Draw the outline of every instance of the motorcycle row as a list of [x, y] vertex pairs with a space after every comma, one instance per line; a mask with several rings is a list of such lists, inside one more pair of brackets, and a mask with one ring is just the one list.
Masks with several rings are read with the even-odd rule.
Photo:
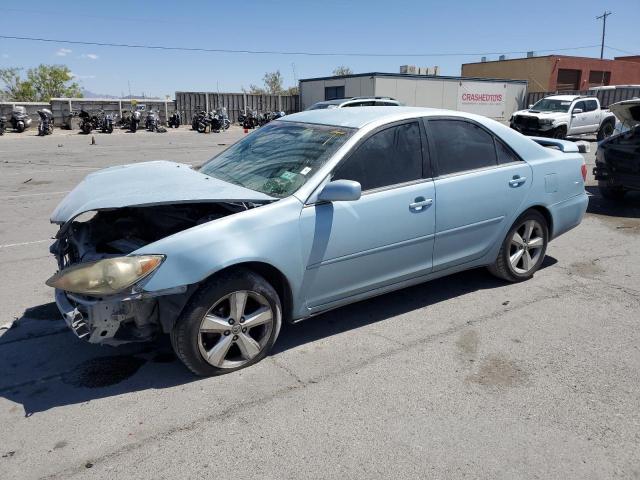
[[[196, 130], [200, 133], [213, 132], [218, 132], [226, 130], [230, 127], [231, 122], [228, 116], [226, 108], [222, 107], [209, 112], [200, 107], [196, 107], [196, 112], [192, 119], [192, 130]], [[253, 129], [266, 124], [285, 115], [285, 112], [271, 112], [259, 113], [256, 111], [248, 111], [239, 114], [238, 122], [245, 129]]]
[[[102, 109], [90, 112], [83, 108], [78, 112], [72, 112], [71, 116], [79, 118], [79, 127], [82, 133], [87, 134], [96, 131], [109, 134], [113, 132], [114, 128], [119, 128], [134, 133], [138, 130], [143, 122], [143, 112], [137, 109], [130, 112], [125, 111], [122, 116], [106, 112]], [[227, 130], [231, 124], [226, 108], [222, 107], [209, 112], [197, 107], [191, 126], [195, 130], [201, 133], [210, 132], [218, 132]], [[0, 135], [3, 135], [8, 125], [16, 132], [21, 133], [31, 126], [32, 121], [24, 106], [15, 106], [8, 121], [4, 116], [0, 117]], [[238, 122], [245, 129], [255, 129], [285, 115], [285, 112], [277, 111], [261, 113], [254, 111], [247, 111], [239, 115]], [[40, 118], [38, 126], [38, 136], [53, 134], [54, 121], [53, 112], [45, 108], [37, 111]], [[144, 127], [147, 131], [163, 133], [167, 131], [162, 125], [158, 111], [151, 110], [146, 113], [144, 120]], [[167, 124], [169, 128], [178, 128], [182, 123], [182, 118], [178, 112], [174, 112], [168, 119]]]
[[[118, 119], [118, 115], [106, 112], [102, 109], [92, 112], [82, 109], [78, 112], [72, 112], [71, 116], [79, 118], [79, 127], [83, 133], [88, 134], [95, 130], [104, 133], [112, 133], [115, 127], [125, 129], [131, 132], [137, 132], [142, 122], [142, 112], [138, 110], [123, 113], [122, 118]], [[3, 135], [8, 126], [18, 133], [22, 133], [31, 126], [32, 121], [24, 106], [15, 106], [12, 111], [11, 116], [8, 121], [4, 116], [0, 116], [0, 135]], [[45, 108], [37, 111], [40, 118], [38, 129], [38, 136], [49, 135], [53, 133], [54, 121], [53, 112]], [[162, 125], [158, 111], [149, 110], [144, 119], [144, 127], [147, 131], [163, 133], [167, 131]], [[168, 120], [168, 126], [175, 129], [181, 125], [181, 118], [179, 112], [174, 112]]]
[[[24, 106], [17, 106], [13, 108], [9, 121], [3, 116], [0, 117], [0, 135], [3, 135], [7, 127], [7, 122], [11, 127], [12, 129], [19, 133], [24, 132], [32, 123], [32, 118], [28, 115]], [[53, 114], [50, 110], [45, 108], [37, 111], [40, 118], [40, 122], [38, 126], [38, 135], [42, 136], [50, 134], [53, 132]]]

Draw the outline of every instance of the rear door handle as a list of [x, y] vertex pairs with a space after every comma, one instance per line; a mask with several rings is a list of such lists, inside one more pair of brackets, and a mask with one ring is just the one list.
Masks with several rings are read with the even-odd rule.
[[509, 185], [513, 187], [518, 187], [522, 185], [526, 182], [526, 177], [516, 176], [514, 176], [513, 179], [509, 180]]
[[416, 197], [413, 203], [409, 204], [409, 208], [412, 210], [416, 211], [420, 211], [429, 206], [433, 203], [433, 199], [426, 199], [423, 197]]

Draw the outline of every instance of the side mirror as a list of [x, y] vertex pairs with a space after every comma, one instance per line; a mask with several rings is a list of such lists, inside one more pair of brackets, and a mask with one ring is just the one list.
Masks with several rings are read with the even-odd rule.
[[528, 107], [528, 109], [532, 109], [533, 108], [533, 104], [529, 104]]
[[576, 114], [583, 113], [583, 110], [579, 108], [574, 108], [573, 110], [573, 114]]
[[335, 201], [354, 201], [360, 199], [361, 195], [361, 186], [358, 182], [350, 180], [338, 180], [327, 183], [319, 194], [317, 198], [318, 201], [334, 202]]

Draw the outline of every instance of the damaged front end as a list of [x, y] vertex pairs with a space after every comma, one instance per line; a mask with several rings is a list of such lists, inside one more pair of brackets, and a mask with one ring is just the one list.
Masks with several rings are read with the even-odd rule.
[[[121, 290], [104, 294], [86, 287], [66, 290], [58, 287], [61, 283], [58, 279], [75, 270], [88, 269], [108, 259], [127, 259], [136, 258], [136, 250], [161, 239], [198, 225], [255, 207], [257, 204], [245, 202], [205, 202], [117, 208], [84, 213], [62, 225], [50, 250], [56, 256], [59, 272], [47, 282], [56, 289], [55, 299], [66, 323], [78, 337], [91, 343], [117, 345], [124, 343], [152, 340], [159, 332], [169, 332], [197, 285], [187, 285], [165, 290], [149, 292], [144, 290], [144, 285], [153, 273], [144, 274], [136, 281]], [[108, 271], [103, 275], [108, 281], [113, 280]], [[164, 257], [160, 254], [151, 257]]]

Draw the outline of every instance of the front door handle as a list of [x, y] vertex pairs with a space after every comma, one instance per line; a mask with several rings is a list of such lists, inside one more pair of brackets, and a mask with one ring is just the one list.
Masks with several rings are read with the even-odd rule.
[[409, 208], [414, 211], [421, 211], [426, 207], [430, 206], [433, 202], [433, 199], [426, 199], [423, 197], [418, 197], [416, 198], [415, 198], [414, 202], [409, 204]]
[[509, 181], [509, 185], [512, 187], [518, 187], [522, 185], [526, 182], [526, 177], [516, 176], [515, 176], [510, 180]]

